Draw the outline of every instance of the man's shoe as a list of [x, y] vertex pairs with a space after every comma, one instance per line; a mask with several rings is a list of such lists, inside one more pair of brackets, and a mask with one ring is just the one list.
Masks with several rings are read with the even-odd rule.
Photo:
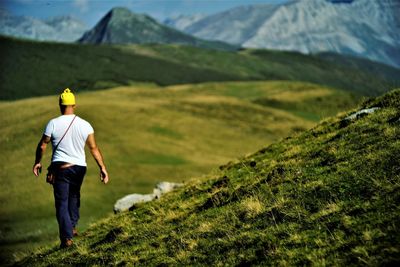
[[66, 239], [65, 241], [61, 243], [60, 248], [68, 248], [72, 246], [73, 246], [73, 240], [71, 239]]
[[78, 236], [78, 230], [75, 228], [73, 228], [72, 232], [74, 237]]

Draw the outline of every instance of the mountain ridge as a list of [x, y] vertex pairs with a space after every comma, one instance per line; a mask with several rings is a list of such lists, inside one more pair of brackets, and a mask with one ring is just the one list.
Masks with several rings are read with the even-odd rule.
[[202, 40], [161, 24], [151, 17], [144, 14], [137, 14], [132, 12], [128, 9], [123, 7], [117, 7], [112, 9], [90, 30], [85, 33], [78, 41], [80, 43], [103, 44], [134, 44], [157, 43], [191, 45], [204, 48], [227, 50], [234, 50], [238, 48], [219, 41], [206, 41]]
[[400, 12], [400, 3], [394, 0], [374, 1], [365, 0], [347, 1], [340, 1], [300, 0], [275, 5], [265, 4], [238, 7], [206, 17], [184, 28], [185, 32], [201, 38], [212, 40], [223, 40], [227, 42], [237, 44], [247, 48], [264, 48], [293, 51], [299, 51], [303, 53], [314, 53], [328, 51], [364, 57], [400, 68], [400, 36], [399, 32], [400, 22], [396, 14]]
[[181, 15], [183, 14], [175, 16], [165, 19], [162, 23], [173, 28], [180, 29], [178, 30], [184, 31], [185, 28], [194, 23], [207, 16], [207, 15], [202, 14], [186, 15]]
[[5, 10], [3, 8], [0, 15], [0, 34], [13, 37], [30, 39], [42, 41], [71, 42], [78, 40], [87, 29], [87, 27], [82, 21], [71, 16], [59, 16], [50, 18], [46, 20], [23, 16], [14, 16]]

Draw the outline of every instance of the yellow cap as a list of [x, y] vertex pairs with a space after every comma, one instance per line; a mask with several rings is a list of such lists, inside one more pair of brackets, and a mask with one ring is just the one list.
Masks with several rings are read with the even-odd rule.
[[69, 88], [66, 88], [60, 96], [60, 105], [75, 105], [75, 97], [74, 95]]

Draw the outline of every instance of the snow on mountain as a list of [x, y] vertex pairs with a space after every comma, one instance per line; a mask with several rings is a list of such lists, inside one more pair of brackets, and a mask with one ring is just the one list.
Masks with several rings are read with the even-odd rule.
[[55, 17], [45, 21], [31, 17], [21, 16], [14, 16], [4, 10], [1, 10], [0, 15], [0, 34], [14, 37], [31, 39], [43, 41], [73, 42], [80, 38], [87, 28], [85, 24], [78, 20], [69, 16]]
[[193, 15], [179, 15], [168, 18], [163, 21], [163, 24], [167, 25], [167, 26], [175, 28], [179, 30], [183, 31], [189, 26], [206, 17], [206, 15], [202, 14], [197, 14]]
[[219, 40], [252, 48], [263, 48], [298, 51], [305, 53], [315, 53], [327, 51], [364, 57], [395, 66], [400, 67], [400, 17], [400, 0], [299, 0], [277, 5], [259, 5], [239, 7], [220, 13], [206, 17], [186, 27], [185, 32], [204, 39]]

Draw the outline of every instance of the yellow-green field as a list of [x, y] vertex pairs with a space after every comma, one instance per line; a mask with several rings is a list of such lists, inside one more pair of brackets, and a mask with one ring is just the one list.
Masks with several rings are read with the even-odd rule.
[[[13, 266], [273, 266], [397, 266], [400, 258], [400, 209], [398, 204], [400, 197], [400, 109], [400, 90], [394, 90], [383, 96], [360, 103], [357, 107], [321, 121], [315, 127], [276, 142], [232, 163], [224, 165], [220, 169], [200, 178], [196, 177], [174, 192], [165, 195], [159, 200], [138, 205], [131, 211], [99, 220], [79, 237], [70, 249], [59, 249], [57, 242], [37, 250], [31, 255], [18, 262]], [[347, 117], [360, 109], [380, 107], [373, 112], [353, 119]]]
[[[172, 181], [179, 182], [208, 173], [220, 165], [257, 150], [294, 132], [310, 128], [320, 119], [355, 106], [359, 99], [344, 92], [306, 83], [273, 81], [269, 82], [239, 82], [173, 86], [161, 88], [151, 84], [140, 84], [101, 91], [77, 94], [77, 114], [91, 123], [95, 129], [96, 139], [103, 153], [110, 175], [110, 183], [105, 186], [99, 182], [97, 168], [92, 158], [88, 155], [88, 171], [82, 190], [82, 199], [80, 229], [85, 229], [93, 221], [112, 214], [113, 203], [118, 199], [129, 193], [150, 193], [157, 181]], [[0, 102], [0, 160], [0, 198], [1, 226], [0, 231], [1, 257], [9, 261], [21, 258], [38, 246], [56, 241], [58, 233], [51, 188], [44, 180], [44, 174], [36, 179], [31, 172], [35, 149], [47, 121], [59, 115], [57, 95], [10, 102]], [[42, 162], [46, 167], [50, 158], [50, 148]]]

